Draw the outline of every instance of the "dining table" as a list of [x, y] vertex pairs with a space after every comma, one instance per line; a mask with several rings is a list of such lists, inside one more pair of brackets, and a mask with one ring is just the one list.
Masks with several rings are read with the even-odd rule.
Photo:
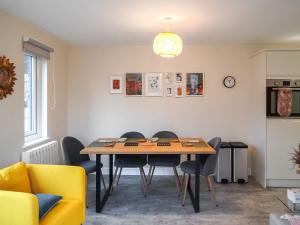
[[[132, 140], [117, 138], [99, 138], [83, 149], [79, 154], [92, 154], [96, 155], [96, 212], [100, 213], [105, 205], [111, 193], [110, 193], [113, 183], [113, 156], [116, 154], [174, 154], [187, 155], [187, 160], [191, 160], [191, 155], [195, 155], [195, 160], [200, 161], [201, 155], [215, 154], [217, 152], [202, 138], [189, 138], [167, 139], [162, 140], [144, 139], [138, 139]], [[195, 171], [194, 192], [189, 178], [188, 187], [188, 192], [195, 212], [200, 212], [200, 163], [196, 163]], [[101, 183], [101, 163], [102, 155], [109, 155], [109, 187], [102, 194]]]

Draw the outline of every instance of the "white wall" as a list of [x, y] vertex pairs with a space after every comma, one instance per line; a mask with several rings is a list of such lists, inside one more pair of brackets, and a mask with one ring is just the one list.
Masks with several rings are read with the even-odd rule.
[[[189, 46], [185, 45], [182, 55], [173, 59], [165, 59], [154, 55], [151, 46], [122, 47], [118, 46], [113, 47], [107, 46], [73, 46], [69, 48], [68, 67], [68, 93], [69, 99], [68, 110], [68, 128], [69, 134], [79, 137], [86, 144], [99, 137], [112, 137], [119, 136], [126, 131], [135, 130], [142, 132], [147, 137], [152, 136], [157, 130], [172, 130], [180, 136], [201, 136], [208, 140], [215, 136], [221, 136], [224, 141], [243, 141], [251, 145], [255, 143], [259, 137], [256, 131], [260, 128], [256, 118], [258, 107], [256, 106], [257, 96], [252, 94], [256, 91], [253, 87], [255, 79], [252, 75], [250, 53], [254, 51], [255, 46], [239, 45], [205, 45]], [[172, 98], [166, 97], [125, 97], [124, 94], [114, 95], [109, 94], [109, 76], [130, 72], [154, 72], [205, 72], [205, 97], [199, 97]], [[223, 77], [228, 74], [235, 76], [237, 81], [237, 86], [232, 89], [225, 88], [222, 83]]]
[[265, 114], [266, 106], [266, 54], [267, 53], [263, 52], [253, 57], [252, 64], [252, 73], [253, 81], [252, 85], [253, 91], [252, 95], [255, 100], [252, 106], [256, 110], [253, 110], [254, 118], [252, 126], [253, 140], [253, 146], [251, 154], [252, 156], [252, 173], [255, 178], [262, 186], [266, 187], [266, 137], [266, 112]]
[[[20, 160], [24, 138], [23, 129], [24, 125], [24, 99], [23, 94], [24, 90], [23, 86], [24, 62], [22, 46], [22, 36], [27, 35], [48, 45], [55, 49], [52, 59], [54, 64], [54, 71], [56, 82], [56, 90], [57, 104], [55, 109], [53, 110], [48, 109], [48, 136], [52, 139], [57, 139], [66, 134], [67, 99], [66, 90], [67, 85], [66, 66], [67, 47], [66, 44], [44, 31], [35, 27], [32, 25], [0, 11], [0, 26], [2, 30], [0, 38], [0, 55], [6, 55], [15, 64], [16, 68], [17, 79], [13, 94], [9, 96], [5, 99], [0, 101], [0, 113], [1, 117], [0, 128], [0, 168], [16, 162]], [[48, 105], [53, 101], [53, 86], [48, 79], [48, 96], [49, 94]]]

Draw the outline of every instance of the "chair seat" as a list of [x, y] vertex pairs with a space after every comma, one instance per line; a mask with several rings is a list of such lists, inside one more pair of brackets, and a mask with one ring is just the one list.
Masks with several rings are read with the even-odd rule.
[[[76, 163], [74, 163], [74, 165], [83, 167], [85, 169], [85, 173], [88, 174], [92, 173], [96, 171], [96, 162], [94, 161], [88, 160], [90, 161], [84, 161]], [[101, 167], [102, 169], [103, 165], [101, 162]]]
[[143, 158], [134, 156], [129, 156], [125, 157], [121, 157], [115, 160], [115, 165], [116, 167], [133, 168], [137, 168], [145, 166], [147, 164], [147, 160]]
[[[185, 161], [183, 162], [182, 162], [180, 166], [183, 172], [189, 174], [195, 174], [196, 161]], [[199, 162], [200, 166], [200, 175], [204, 175], [202, 174], [204, 163], [200, 162]]]
[[174, 167], [179, 165], [180, 163], [180, 155], [157, 155], [159, 156], [153, 155], [149, 155], [148, 158], [148, 163], [150, 166], [167, 167]]

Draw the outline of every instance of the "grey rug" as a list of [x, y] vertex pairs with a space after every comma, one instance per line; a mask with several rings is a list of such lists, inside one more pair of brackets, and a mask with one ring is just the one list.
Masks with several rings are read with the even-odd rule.
[[181, 204], [181, 197], [178, 197], [174, 177], [170, 176], [154, 176], [153, 181], [149, 188], [147, 197], [143, 196], [141, 184], [141, 180], [139, 176], [122, 176], [119, 185], [114, 189], [101, 214], [95, 213], [95, 178], [92, 174], [89, 178], [88, 205], [86, 221], [85, 225], [148, 225], [152, 224], [167, 225], [167, 224], [178, 225], [184, 224], [191, 225], [214, 225], [218, 224], [227, 225], [267, 225], [269, 213], [284, 213], [289, 211], [277, 198], [274, 189], [270, 190], [266, 190], [262, 188], [253, 180], [246, 184], [215, 184], [215, 188], [219, 207], [216, 208], [213, 203], [211, 197], [203, 180], [201, 180], [201, 193], [200, 197], [201, 213], [194, 213], [188, 194], [184, 208]]

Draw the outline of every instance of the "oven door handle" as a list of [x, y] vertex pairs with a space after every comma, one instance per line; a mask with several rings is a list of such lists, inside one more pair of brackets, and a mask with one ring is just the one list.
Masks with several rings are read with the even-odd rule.
[[[293, 88], [292, 87], [290, 88], [292, 91], [300, 91], [300, 88]], [[276, 91], [276, 90], [280, 90], [284, 88], [272, 88], [272, 90], [275, 90]], [[288, 87], [289, 88], [289, 87]]]

